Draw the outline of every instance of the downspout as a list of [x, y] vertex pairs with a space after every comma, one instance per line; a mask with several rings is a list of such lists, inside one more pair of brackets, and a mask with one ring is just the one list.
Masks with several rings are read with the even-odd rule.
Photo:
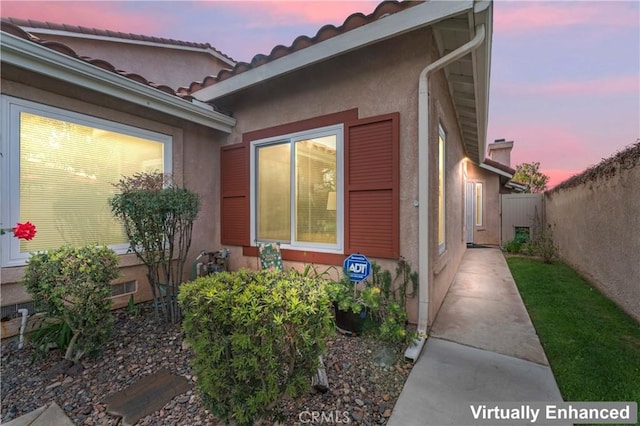
[[409, 347], [405, 353], [405, 357], [411, 359], [415, 362], [418, 358], [425, 342], [428, 324], [429, 284], [430, 273], [429, 268], [429, 175], [429, 157], [428, 153], [429, 143], [429, 78], [430, 74], [460, 59], [479, 47], [485, 40], [485, 26], [482, 24], [477, 26], [474, 38], [460, 47], [430, 64], [424, 68], [419, 77], [418, 110], [418, 192], [419, 208], [418, 227], [419, 231], [418, 240], [419, 280], [418, 333], [422, 336], [416, 344]]

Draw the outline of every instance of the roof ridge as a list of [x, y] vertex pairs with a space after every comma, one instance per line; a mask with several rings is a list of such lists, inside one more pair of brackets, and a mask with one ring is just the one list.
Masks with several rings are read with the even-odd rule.
[[155, 43], [177, 46], [205, 49], [210, 49], [230, 60], [236, 63], [237, 61], [213, 46], [208, 42], [203, 43], [178, 40], [140, 34], [128, 33], [74, 25], [54, 23], [55, 22], [8, 17], [1, 18], [19, 27], [27, 27], [40, 29], [70, 32], [74, 33], [106, 37], [117, 38], [125, 40], [141, 41]]

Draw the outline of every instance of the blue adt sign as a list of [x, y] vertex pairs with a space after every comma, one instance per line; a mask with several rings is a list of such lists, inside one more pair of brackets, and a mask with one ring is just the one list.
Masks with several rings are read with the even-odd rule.
[[350, 278], [351, 281], [357, 282], [364, 281], [371, 273], [371, 264], [367, 258], [363, 255], [357, 254], [352, 254], [346, 258], [343, 265], [345, 272]]

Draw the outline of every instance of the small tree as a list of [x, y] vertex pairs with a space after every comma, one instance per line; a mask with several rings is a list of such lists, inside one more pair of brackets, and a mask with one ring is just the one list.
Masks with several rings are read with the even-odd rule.
[[536, 193], [546, 191], [549, 176], [539, 171], [540, 166], [540, 162], [533, 162], [531, 163], [524, 163], [516, 165], [516, 172], [513, 177], [513, 181], [524, 184], [526, 186], [525, 193]]
[[60, 325], [59, 330], [70, 330], [69, 339], [60, 339], [54, 334], [40, 334], [46, 338], [40, 342], [46, 346], [53, 341], [66, 345], [65, 359], [76, 362], [85, 354], [95, 352], [108, 338], [112, 329], [113, 319], [110, 312], [112, 302], [109, 298], [111, 294], [110, 282], [118, 276], [118, 258], [114, 251], [106, 247], [90, 246], [75, 248], [71, 246], [64, 246], [57, 249], [33, 254], [28, 261], [23, 279], [26, 290], [32, 297], [37, 308], [46, 312], [48, 324]]
[[148, 277], [156, 307], [160, 306], [164, 321], [177, 322], [180, 317], [177, 302], [178, 285], [182, 282], [184, 266], [191, 242], [193, 223], [197, 216], [200, 206], [200, 201], [197, 194], [173, 184], [169, 175], [154, 173], [139, 173], [129, 177], [124, 177], [114, 186], [121, 191], [110, 200], [112, 214], [122, 222], [132, 250], [148, 269]]

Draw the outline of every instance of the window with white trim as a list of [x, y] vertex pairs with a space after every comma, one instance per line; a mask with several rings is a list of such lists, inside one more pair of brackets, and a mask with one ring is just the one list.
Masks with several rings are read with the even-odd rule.
[[446, 135], [441, 125], [439, 125], [438, 146], [438, 245], [439, 253], [441, 254], [445, 251], [446, 245], [446, 214], [445, 210], [446, 200], [445, 192], [446, 168]]
[[479, 182], [475, 182], [475, 199], [476, 213], [475, 226], [483, 226], [483, 184]]
[[317, 251], [340, 252], [343, 244], [342, 217], [343, 180], [342, 165], [343, 125], [338, 125], [255, 141], [251, 142], [251, 241], [270, 242], [279, 242], [283, 247], [309, 249]]
[[140, 172], [171, 172], [172, 138], [169, 136], [33, 102], [2, 95], [2, 127], [4, 136], [2, 140], [2, 228], [12, 227], [19, 222], [29, 221], [37, 226], [37, 236], [31, 241], [19, 240], [8, 234], [2, 236], [2, 266], [23, 265], [30, 252], [53, 249], [65, 244], [77, 246], [96, 243], [107, 245], [120, 253], [126, 252], [128, 244], [121, 224], [113, 218], [108, 201], [116, 192], [112, 184], [122, 178]]

